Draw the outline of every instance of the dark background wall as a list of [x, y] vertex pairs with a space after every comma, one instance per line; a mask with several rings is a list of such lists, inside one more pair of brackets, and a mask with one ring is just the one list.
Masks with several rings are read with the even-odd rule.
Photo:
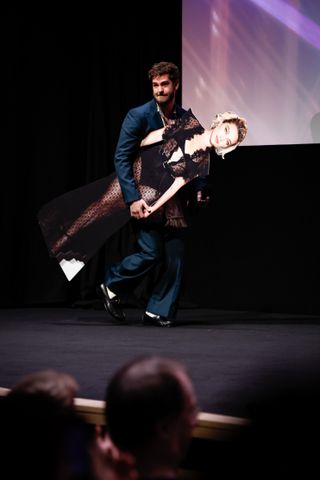
[[[113, 172], [113, 153], [122, 121], [127, 110], [150, 99], [152, 94], [146, 72], [154, 62], [169, 60], [181, 65], [181, 1], [172, 2], [166, 13], [143, 1], [115, 5], [111, 16], [100, 3], [91, 3], [74, 9], [65, 5], [7, 8], [1, 19], [2, 45], [6, 45], [2, 59], [6, 83], [3, 93], [6, 112], [2, 138], [1, 239], [2, 259], [0, 301], [2, 307], [20, 306], [90, 304], [95, 298], [95, 286], [102, 278], [105, 264], [117, 259], [133, 247], [131, 231], [129, 225], [110, 239], [73, 281], [69, 283], [55, 260], [49, 258], [37, 222], [37, 212], [43, 204], [60, 194]], [[318, 172], [319, 144], [312, 145], [241, 147], [224, 160], [213, 158], [210, 177], [213, 188], [213, 200], [207, 211], [202, 211], [194, 218], [188, 241], [186, 271], [182, 299], [182, 305], [232, 309], [315, 313], [320, 311], [319, 295]]]

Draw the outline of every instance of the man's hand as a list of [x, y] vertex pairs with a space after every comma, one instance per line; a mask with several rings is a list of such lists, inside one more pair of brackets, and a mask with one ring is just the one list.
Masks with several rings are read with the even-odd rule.
[[193, 181], [193, 186], [194, 190], [193, 197], [191, 200], [191, 211], [192, 209], [195, 214], [199, 208], [207, 207], [210, 201], [211, 195], [211, 187], [208, 176], [204, 177], [196, 177]]
[[197, 201], [197, 205], [200, 206], [207, 206], [210, 200], [210, 197], [208, 193], [202, 190], [198, 190], [200, 191], [197, 191], [197, 197], [196, 195]]
[[132, 218], [139, 219], [144, 218], [148, 215], [145, 214], [149, 211], [149, 207], [148, 205], [143, 199], [139, 199], [139, 200], [132, 202], [130, 206], [130, 214]]
[[199, 214], [202, 209], [207, 207], [211, 201], [210, 188], [207, 187], [202, 189], [196, 189], [198, 190], [192, 192], [193, 194], [194, 195], [190, 195], [190, 199], [188, 203], [188, 207], [189, 213], [191, 216], [195, 216]]

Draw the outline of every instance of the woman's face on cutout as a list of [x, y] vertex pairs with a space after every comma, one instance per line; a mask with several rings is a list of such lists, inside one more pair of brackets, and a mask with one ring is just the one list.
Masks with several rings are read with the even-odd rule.
[[210, 139], [212, 145], [216, 148], [226, 148], [235, 145], [238, 141], [238, 129], [235, 123], [225, 122], [220, 125], [216, 126], [212, 131]]

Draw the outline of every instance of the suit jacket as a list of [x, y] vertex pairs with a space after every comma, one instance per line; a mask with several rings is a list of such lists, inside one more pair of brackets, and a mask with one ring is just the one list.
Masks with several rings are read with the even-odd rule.
[[[115, 168], [119, 181], [125, 203], [129, 204], [142, 198], [136, 186], [132, 171], [132, 166], [138, 152], [141, 140], [150, 132], [163, 127], [162, 119], [157, 109], [157, 105], [154, 99], [138, 107], [129, 110], [123, 122], [115, 152], [114, 161]], [[175, 105], [175, 118], [180, 118], [186, 111], [181, 106]]]

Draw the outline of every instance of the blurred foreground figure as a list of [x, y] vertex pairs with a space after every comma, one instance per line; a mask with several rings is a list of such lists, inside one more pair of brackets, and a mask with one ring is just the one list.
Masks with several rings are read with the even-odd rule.
[[46, 393], [52, 397], [62, 402], [63, 405], [68, 406], [74, 406], [74, 400], [79, 390], [79, 385], [75, 378], [71, 375], [65, 372], [52, 370], [40, 370], [26, 375], [19, 381], [15, 385], [12, 390], [23, 392], [27, 394], [35, 394], [41, 392]]
[[197, 402], [192, 382], [184, 366], [174, 360], [153, 356], [137, 358], [125, 365], [116, 372], [107, 387], [106, 394], [106, 422], [111, 441], [118, 450], [131, 455], [135, 460], [139, 478], [148, 479], [176, 478], [178, 469], [186, 454], [191, 441], [192, 432], [197, 422]]

